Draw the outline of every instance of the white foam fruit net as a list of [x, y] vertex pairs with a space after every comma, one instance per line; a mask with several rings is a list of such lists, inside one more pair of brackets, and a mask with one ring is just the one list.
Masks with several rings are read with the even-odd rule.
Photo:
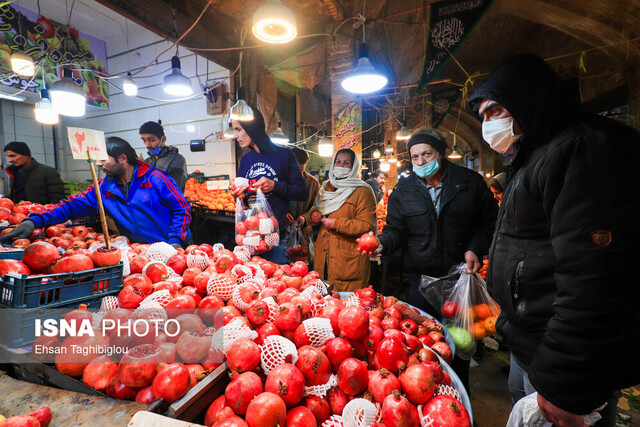
[[135, 310], [132, 316], [133, 319], [144, 319], [149, 321], [153, 321], [153, 325], [158, 324], [158, 328], [163, 328], [165, 322], [168, 318], [167, 314], [163, 307], [157, 302], [153, 300], [143, 300], [139, 307]]
[[279, 233], [271, 233], [265, 236], [265, 242], [266, 244], [269, 248], [273, 248], [279, 245], [280, 240], [280, 236]]
[[250, 251], [243, 246], [237, 246], [234, 250], [233, 252], [236, 256], [240, 262], [245, 263], [250, 261], [251, 255]]
[[332, 415], [330, 418], [325, 421], [322, 425], [322, 427], [342, 427], [345, 425], [341, 416], [337, 415]]
[[258, 337], [258, 333], [249, 328], [239, 319], [234, 319], [221, 328], [217, 329], [213, 336], [213, 340], [212, 345], [219, 350], [221, 350], [226, 355], [229, 349], [234, 342], [240, 339], [246, 339], [253, 340]]
[[232, 276], [225, 274], [213, 274], [210, 278], [207, 284], [207, 295], [216, 295], [225, 301], [227, 301], [232, 298], [234, 289], [237, 287], [235, 280]]
[[176, 273], [175, 272], [171, 267], [167, 266], [164, 262], [158, 261], [154, 261], [152, 260], [144, 266], [141, 273], [146, 275], [148, 268], [155, 264], [160, 264], [164, 265], [167, 271], [166, 280], [173, 279], [173, 278], [182, 277]]
[[261, 345], [261, 366], [265, 374], [269, 374], [270, 371], [280, 365], [287, 363], [295, 364], [298, 358], [297, 349], [294, 343], [284, 337], [277, 335], [265, 337], [262, 347]]
[[356, 398], [348, 402], [343, 409], [342, 416], [343, 423], [345, 427], [367, 427], [376, 422], [377, 414], [378, 412], [376, 406], [368, 400], [360, 398]]
[[213, 245], [213, 252], [215, 253], [222, 249], [224, 249], [224, 245], [221, 243], [217, 243]]
[[322, 281], [323, 280], [318, 279], [313, 282], [312, 283], [312, 287], [318, 290], [322, 296], [328, 295], [329, 294], [327, 284]]
[[271, 218], [262, 218], [264, 219], [260, 219], [259, 224], [258, 230], [260, 234], [264, 235], [268, 235], [274, 231], [274, 224]]
[[168, 289], [164, 289], [152, 293], [148, 296], [141, 302], [140, 306], [143, 306], [145, 303], [149, 305], [151, 300], [159, 304], [161, 308], [165, 308], [172, 299], [172, 297]]
[[417, 408], [420, 420], [420, 427], [436, 427], [435, 424], [435, 420], [428, 414], [424, 414], [423, 411], [423, 405], [419, 405]]
[[119, 308], [119, 305], [118, 300], [116, 296], [105, 296], [107, 297], [102, 298], [100, 309], [100, 311], [104, 311], [105, 312], [114, 309]]
[[461, 397], [459, 393], [456, 389], [451, 386], [444, 384], [438, 384], [436, 390], [435, 395], [446, 395], [450, 397], [452, 397], [459, 401], [461, 400]]
[[232, 294], [232, 298], [234, 306], [243, 312], [244, 312], [252, 300], [248, 302], [243, 299], [240, 292], [254, 292], [259, 293], [259, 288], [255, 284], [246, 282], [242, 284], [235, 287]]
[[262, 277], [253, 277], [253, 278], [246, 281], [244, 282], [247, 283], [251, 283], [257, 286], [259, 290], [262, 290], [266, 288], [266, 280]]
[[244, 265], [238, 264], [233, 267], [231, 271], [231, 275], [235, 278], [237, 283], [241, 284], [248, 280], [253, 278], [253, 273], [251, 269]]
[[325, 384], [310, 386], [304, 386], [304, 395], [307, 396], [314, 395], [312, 396], [324, 397], [327, 395], [328, 391], [332, 389], [333, 387], [337, 386], [337, 378], [335, 374], [332, 374], [329, 379]]
[[316, 347], [320, 347], [326, 343], [329, 340], [335, 337], [330, 319], [314, 317], [301, 322], [303, 323], [306, 333], [312, 346]]
[[209, 263], [209, 258], [207, 254], [202, 251], [196, 250], [189, 253], [186, 258], [187, 260], [187, 266], [190, 268], [196, 267], [203, 271], [206, 269]]
[[177, 249], [168, 243], [164, 242], [157, 242], [150, 245], [146, 253], [146, 255], [153, 261], [159, 261], [164, 263], [170, 258], [178, 253]]
[[269, 312], [269, 318], [268, 316], [267, 322], [273, 323], [275, 319], [276, 313], [278, 309], [278, 305], [274, 298], [272, 297], [269, 297], [262, 299], [262, 301], [266, 302], [268, 306]]
[[351, 294], [345, 302], [345, 307], [354, 306], [360, 306], [360, 299], [355, 294]]

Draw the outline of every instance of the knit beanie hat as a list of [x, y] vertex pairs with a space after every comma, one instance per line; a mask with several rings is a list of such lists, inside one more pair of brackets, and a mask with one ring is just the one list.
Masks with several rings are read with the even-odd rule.
[[23, 142], [14, 141], [9, 143], [4, 147], [4, 151], [10, 151], [26, 156], [31, 156], [31, 152], [27, 144]]
[[430, 129], [425, 128], [421, 128], [413, 132], [413, 133], [407, 143], [407, 150], [410, 154], [410, 149], [413, 145], [420, 144], [426, 144], [430, 145], [440, 154], [444, 157], [446, 152], [447, 145], [446, 141], [437, 131]]

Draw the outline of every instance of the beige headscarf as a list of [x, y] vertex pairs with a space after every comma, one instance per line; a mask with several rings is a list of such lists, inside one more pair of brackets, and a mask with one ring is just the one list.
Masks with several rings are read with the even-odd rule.
[[341, 207], [350, 195], [354, 192], [357, 187], [367, 187], [373, 192], [370, 186], [360, 179], [360, 168], [361, 162], [357, 155], [351, 150], [354, 160], [350, 173], [346, 178], [340, 179], [335, 178], [333, 174], [336, 158], [339, 152], [335, 155], [329, 171], [329, 181], [336, 191], [330, 191], [326, 189], [327, 181], [324, 182], [315, 201], [315, 205], [322, 215], [328, 215]]

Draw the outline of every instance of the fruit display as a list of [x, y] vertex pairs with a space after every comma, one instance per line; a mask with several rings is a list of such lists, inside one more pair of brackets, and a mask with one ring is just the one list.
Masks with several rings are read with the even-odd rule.
[[280, 240], [279, 225], [278, 221], [274, 215], [266, 198], [260, 190], [257, 190], [255, 201], [249, 209], [245, 210], [238, 204], [235, 215], [235, 239], [236, 245], [248, 247], [252, 252], [261, 253], [266, 252], [279, 245]]
[[376, 209], [377, 224], [378, 228], [378, 233], [382, 233], [383, 229], [386, 224], [387, 211], [388, 207], [388, 200], [389, 196], [388, 193], [385, 193], [381, 201], [377, 204]]
[[225, 190], [208, 190], [206, 181], [201, 183], [194, 178], [190, 178], [186, 181], [184, 196], [195, 206], [200, 206], [209, 209], [214, 210], [235, 211], [235, 202], [229, 191]]

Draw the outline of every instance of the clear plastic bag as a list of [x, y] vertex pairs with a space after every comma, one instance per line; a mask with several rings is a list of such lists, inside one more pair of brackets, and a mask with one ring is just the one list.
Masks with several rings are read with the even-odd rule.
[[294, 223], [288, 229], [288, 234], [286, 242], [286, 252], [288, 261], [291, 263], [298, 261], [308, 262], [309, 250], [301, 228]]
[[237, 199], [236, 206], [236, 235], [235, 239], [238, 246], [247, 246], [258, 254], [266, 252], [276, 246], [279, 241], [279, 235], [278, 222], [274, 215], [266, 198], [260, 189], [258, 189], [253, 205], [248, 209], [244, 211], [242, 202]]
[[491, 297], [488, 292], [484, 281], [479, 274], [466, 274], [466, 264], [462, 263], [456, 267], [452, 274], [438, 279], [423, 276], [420, 289], [425, 298], [435, 307], [439, 309], [443, 319], [443, 323], [452, 336], [456, 345], [456, 355], [468, 361], [474, 354], [477, 340], [496, 333], [495, 323], [500, 312], [499, 306]]

